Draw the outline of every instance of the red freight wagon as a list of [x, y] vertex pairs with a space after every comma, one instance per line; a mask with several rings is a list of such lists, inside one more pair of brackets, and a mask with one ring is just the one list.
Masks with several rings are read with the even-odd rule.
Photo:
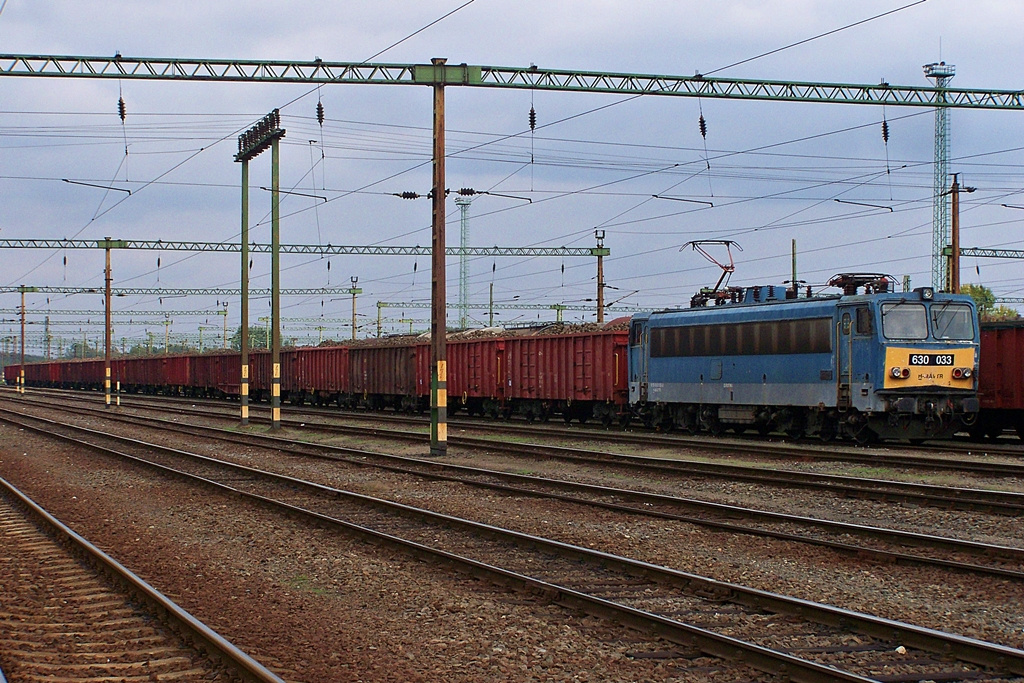
[[374, 409], [391, 408], [404, 411], [421, 410], [429, 405], [429, 374], [424, 385], [423, 378], [418, 376], [417, 369], [423, 367], [422, 357], [426, 356], [428, 369], [430, 352], [429, 345], [411, 341], [398, 344], [378, 345], [350, 345], [348, 354], [349, 376], [349, 392], [354, 403]]
[[[504, 404], [504, 386], [501, 379], [506, 339], [498, 337], [483, 337], [471, 339], [448, 339], [446, 346], [447, 368], [447, 393], [449, 414], [462, 410], [474, 415], [485, 414], [498, 416]], [[420, 393], [429, 399], [431, 361], [430, 346], [425, 344], [425, 350], [418, 355], [419, 364], [417, 375]]]
[[293, 367], [289, 387], [293, 403], [300, 403], [308, 401], [323, 405], [331, 401], [344, 402], [343, 396], [348, 393], [349, 378], [348, 363], [348, 346], [330, 346], [328, 347], [313, 347], [297, 349], [292, 362]]
[[978, 382], [980, 410], [978, 422], [970, 433], [976, 438], [983, 436], [996, 437], [1005, 429], [1015, 429], [1019, 437], [1024, 438], [1024, 321], [982, 323]]
[[178, 395], [187, 392], [192, 383], [191, 370], [192, 357], [183, 355], [160, 355], [131, 358], [123, 370], [122, 387], [126, 392], [161, 393], [167, 395]]
[[[51, 378], [52, 374], [56, 374], [49, 364], [26, 363], [24, 368], [26, 385], [41, 386], [50, 386]], [[15, 369], [15, 378], [18, 374], [18, 369]]]
[[81, 389], [102, 389], [105, 370], [105, 363], [103, 359], [91, 359], [76, 361], [67, 361], [62, 370], [62, 386]]
[[574, 419], [582, 421], [593, 418], [609, 423], [623, 414], [628, 398], [627, 373], [627, 354], [628, 332], [623, 330], [556, 335], [511, 337], [505, 340], [505, 366], [503, 378], [506, 395], [513, 412], [521, 413], [529, 419], [543, 419], [559, 413], [567, 421]]
[[17, 381], [19, 374], [19, 367], [16, 365], [9, 365], [4, 365], [3, 372], [4, 381], [8, 385], [13, 386], [17, 386]]
[[240, 391], [241, 374], [240, 363], [240, 352], [220, 352], [209, 354], [204, 354], [193, 357], [192, 366], [193, 395], [214, 397], [231, 396], [237, 396]]
[[253, 350], [249, 352], [250, 370], [250, 398], [255, 401], [269, 401], [272, 381], [271, 368], [271, 351], [265, 350]]

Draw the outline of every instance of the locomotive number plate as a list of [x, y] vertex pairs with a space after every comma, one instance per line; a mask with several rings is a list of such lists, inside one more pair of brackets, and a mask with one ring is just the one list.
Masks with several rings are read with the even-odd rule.
[[954, 365], [954, 354], [910, 354], [909, 361], [909, 365], [914, 366], [942, 366], [949, 367]]

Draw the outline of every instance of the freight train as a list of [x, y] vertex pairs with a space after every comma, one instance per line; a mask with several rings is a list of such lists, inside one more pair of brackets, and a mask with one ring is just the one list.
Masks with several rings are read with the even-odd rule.
[[[996, 430], [998, 424], [978, 413], [979, 324], [972, 299], [922, 288], [906, 293], [893, 291], [891, 279], [875, 274], [839, 275], [830, 282], [843, 293], [823, 294], [772, 286], [726, 289], [695, 297], [688, 309], [661, 310], [582, 329], [514, 333], [498, 330], [451, 334], [447, 340], [449, 412], [511, 417], [630, 423], [636, 419], [653, 428], [711, 432], [751, 430], [854, 440], [946, 438], [959, 429]], [[321, 347], [282, 350], [282, 400], [298, 405], [305, 403], [416, 412], [429, 408], [430, 352], [428, 340], [418, 337], [394, 337]], [[112, 361], [112, 375], [122, 391], [197, 396], [238, 397], [239, 353], [219, 353], [118, 358]], [[27, 385], [102, 389], [103, 360], [65, 361], [26, 365]], [[270, 393], [270, 353], [257, 351], [250, 355], [250, 398], [267, 401]], [[8, 383], [13, 383], [18, 366], [4, 368]]]

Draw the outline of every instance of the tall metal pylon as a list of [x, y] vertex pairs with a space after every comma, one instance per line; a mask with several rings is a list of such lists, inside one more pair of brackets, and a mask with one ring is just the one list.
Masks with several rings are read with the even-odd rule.
[[[949, 202], [947, 187], [949, 148], [949, 112], [947, 106], [935, 106], [933, 205], [933, 232], [931, 276], [932, 286], [937, 290], [944, 290], [947, 285], [947, 260], [942, 251], [948, 247], [950, 241]], [[935, 79], [936, 95], [936, 103], [946, 102], [946, 95], [944, 90], [955, 73], [955, 66], [941, 62], [924, 65], [925, 77]]]
[[472, 202], [471, 197], [457, 196], [454, 203], [459, 207], [461, 214], [460, 218], [461, 238], [460, 242], [459, 301], [459, 329], [467, 329], [468, 325], [469, 295], [469, 260], [467, 250], [469, 238], [469, 208]]

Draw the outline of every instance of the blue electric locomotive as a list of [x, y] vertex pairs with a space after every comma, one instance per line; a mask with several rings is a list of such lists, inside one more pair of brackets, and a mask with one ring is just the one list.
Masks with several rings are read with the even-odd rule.
[[770, 286], [731, 289], [695, 298], [690, 309], [667, 310], [633, 316], [630, 330], [629, 399], [633, 412], [650, 425], [716, 433], [728, 428], [817, 436], [825, 440], [847, 435], [864, 444], [878, 438], [915, 440], [946, 437], [976, 419], [979, 405], [976, 384], [979, 338], [976, 306], [970, 297], [938, 293], [927, 287], [905, 293], [893, 291], [891, 278], [875, 274], [839, 275], [828, 284], [842, 288], [842, 295], [815, 295], [795, 289]]

